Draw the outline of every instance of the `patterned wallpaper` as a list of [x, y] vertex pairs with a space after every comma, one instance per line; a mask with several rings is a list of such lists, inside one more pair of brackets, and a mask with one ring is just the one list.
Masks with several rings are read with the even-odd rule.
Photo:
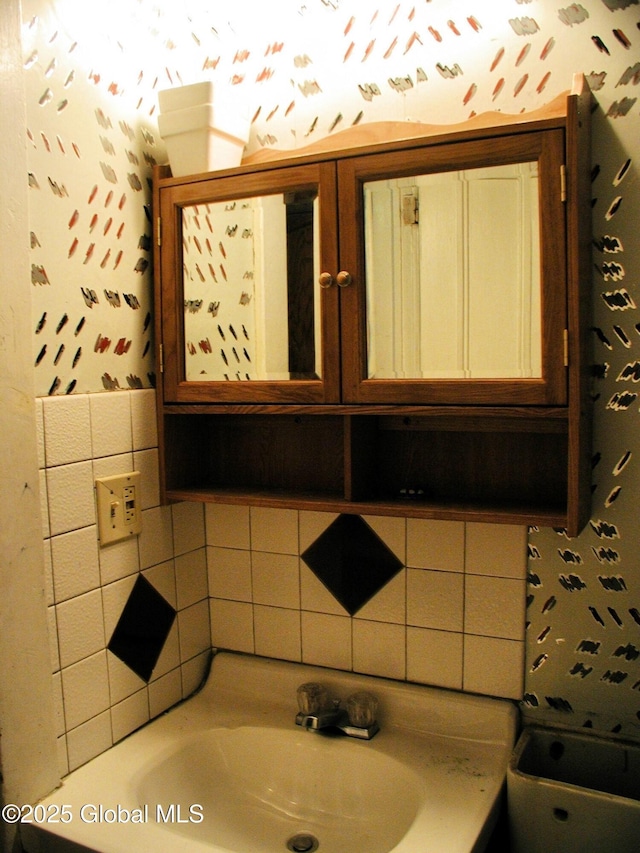
[[383, 119], [452, 123], [492, 109], [514, 114], [540, 106], [570, 87], [573, 72], [586, 73], [596, 100], [593, 143], [594, 373], [595, 424], [593, 517], [583, 534], [573, 541], [552, 530], [531, 530], [526, 714], [537, 720], [553, 720], [637, 735], [640, 731], [640, 610], [638, 497], [640, 342], [637, 283], [640, 276], [640, 252], [636, 237], [640, 200], [636, 156], [640, 134], [640, 11], [638, 0], [587, 0], [572, 4], [551, 0], [465, 0], [381, 0], [367, 5], [351, 0], [237, 0], [224, 6], [185, 0], [179, 4], [157, 0], [112, 0], [106, 5], [72, 0], [23, 0], [25, 76], [28, 123], [34, 363], [37, 396], [153, 385], [149, 198], [150, 165], [166, 160], [156, 121], [158, 89], [209, 79], [253, 118], [248, 152], [265, 147], [290, 149], [354, 125]]

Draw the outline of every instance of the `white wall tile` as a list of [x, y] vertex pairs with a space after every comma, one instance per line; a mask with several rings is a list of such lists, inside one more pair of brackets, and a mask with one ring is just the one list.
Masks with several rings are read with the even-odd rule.
[[406, 676], [406, 629], [404, 625], [373, 622], [362, 619], [354, 619], [353, 624], [353, 669], [357, 672], [383, 677], [404, 680]]
[[525, 642], [468, 635], [464, 639], [464, 668], [463, 687], [465, 691], [513, 699], [521, 699], [523, 695], [524, 657]]
[[182, 693], [181, 676], [178, 667], [156, 681], [149, 684], [149, 697], [150, 717], [153, 718], [181, 700]]
[[243, 506], [216, 504], [205, 504], [206, 534], [207, 544], [213, 546], [247, 550], [251, 548], [250, 513], [249, 507]]
[[93, 473], [94, 479], [129, 473], [134, 470], [134, 458], [132, 452], [126, 452], [97, 458], [93, 460]]
[[524, 640], [525, 622], [525, 587], [522, 581], [509, 578], [498, 578], [470, 575], [466, 577], [465, 590], [465, 633], [519, 640]]
[[299, 609], [300, 605], [300, 581], [299, 558], [292, 555], [273, 553], [268, 553], [253, 550], [252, 557], [253, 603]]
[[336, 513], [301, 511], [299, 513], [299, 546], [301, 554], [323, 533], [338, 516]]
[[464, 556], [465, 526], [463, 522], [420, 519], [407, 519], [407, 565], [416, 568], [423, 568], [447, 571], [464, 572]]
[[57, 603], [100, 587], [100, 574], [96, 526], [93, 525], [53, 537], [50, 541], [55, 599]]
[[132, 470], [140, 472], [140, 506], [143, 510], [158, 506], [160, 501], [159, 461], [157, 448], [133, 452], [133, 463]]
[[45, 442], [44, 435], [44, 411], [43, 398], [36, 396], [35, 403], [36, 433], [38, 466], [40, 470], [46, 466]]
[[126, 391], [105, 392], [89, 394], [91, 421], [91, 435], [93, 454], [94, 458], [132, 452], [133, 448], [130, 393]]
[[55, 599], [53, 581], [53, 566], [51, 550], [51, 540], [47, 537], [43, 542], [44, 577], [45, 591], [45, 599], [47, 604], [53, 604]]
[[250, 653], [254, 653], [253, 605], [246, 603], [213, 598], [210, 601], [210, 617], [212, 645], [216, 647]]
[[169, 672], [179, 667], [181, 662], [180, 655], [180, 640], [177, 617], [173, 623], [151, 675], [150, 683], [164, 676]]
[[207, 566], [205, 547], [198, 550], [175, 557], [175, 575], [178, 611], [208, 597]]
[[67, 733], [67, 748], [69, 763], [69, 771], [76, 769], [112, 746], [112, 738], [110, 713], [107, 711], [94, 717]]
[[104, 650], [96, 654], [62, 670], [62, 680], [65, 711], [65, 724], [68, 731], [106, 710], [110, 704], [106, 652]]
[[143, 571], [143, 575], [165, 599], [174, 609], [177, 608], [176, 582], [174, 560], [168, 560]]
[[355, 619], [364, 619], [382, 622], [406, 624], [406, 572], [404, 568], [394, 577], [359, 610], [355, 615]]
[[207, 557], [209, 592], [212, 597], [240, 601], [252, 602], [251, 552], [247, 550], [207, 546]]
[[156, 393], [154, 389], [143, 389], [130, 392], [130, 399], [132, 427], [133, 450], [139, 450], [153, 448], [158, 446], [156, 407]]
[[303, 612], [301, 616], [302, 623], [302, 659], [304, 663], [346, 670], [352, 670], [352, 655], [351, 620], [347, 617], [337, 616], [317, 613]]
[[467, 573], [496, 576], [524, 580], [526, 576], [527, 562], [527, 530], [525, 526], [471, 523], [467, 523], [466, 528], [465, 564]]
[[87, 461], [50, 468], [46, 470], [50, 528], [50, 532], [52, 536], [96, 523], [92, 463]]
[[177, 614], [180, 644], [180, 660], [185, 661], [197, 656], [211, 647], [211, 637], [209, 619], [209, 604], [207, 600], [203, 600], [181, 611]]
[[115, 743], [149, 721], [149, 706], [148, 691], [144, 689], [138, 691], [119, 703], [113, 705], [111, 709], [112, 736]]
[[407, 627], [407, 677], [409, 681], [453, 689], [462, 689], [463, 679], [463, 634], [419, 628]]
[[41, 516], [42, 534], [45, 539], [51, 535], [50, 528], [49, 503], [47, 477], [47, 473], [45, 469], [39, 469], [39, 476], [40, 510]]
[[46, 466], [51, 467], [92, 459], [91, 428], [89, 402], [89, 395], [80, 394], [78, 395], [52, 396], [43, 399], [44, 439]]
[[292, 554], [298, 554], [298, 512], [294, 510], [263, 507], [251, 507], [250, 511], [251, 533], [251, 546], [253, 550]]
[[59, 644], [60, 664], [63, 669], [105, 648], [105, 639], [101, 590], [97, 589], [83, 595], [72, 598], [56, 606], [56, 613]]
[[257, 605], [254, 608], [255, 636], [255, 650], [256, 654], [274, 658], [295, 661], [301, 661], [301, 634], [300, 611], [273, 607]]
[[464, 576], [457, 573], [438, 571], [408, 569], [407, 574], [407, 623], [414, 626], [457, 632], [463, 630]]
[[173, 542], [171, 509], [168, 505], [142, 511], [142, 531], [138, 538], [140, 558], [140, 564], [143, 569], [167, 561], [173, 557]]
[[406, 530], [407, 525], [405, 518], [374, 516], [366, 515], [362, 517], [387, 546], [404, 565], [406, 564], [406, 539], [407, 541]]
[[191, 502], [182, 502], [171, 507], [172, 512], [174, 552], [177, 556], [205, 546], [205, 534], [204, 509], [202, 504]]
[[60, 668], [60, 659], [58, 641], [56, 610], [55, 606], [51, 605], [47, 607], [49, 639], [52, 673], [56, 673]]
[[57, 672], [52, 677], [54, 705], [56, 732], [56, 736], [64, 735], [65, 731], [64, 708], [62, 689], [62, 682], [61, 673]]
[[209, 669], [210, 649], [181, 664], [182, 688], [182, 699], [187, 698], [201, 685]]
[[144, 680], [114, 654], [107, 650], [107, 659], [109, 682], [110, 695], [112, 705], [119, 703], [131, 695], [138, 692], [146, 686]]
[[137, 537], [129, 537], [99, 549], [99, 560], [101, 584], [105, 586], [115, 581], [137, 573], [140, 567], [139, 558], [139, 553]]
[[113, 633], [136, 580], [137, 575], [130, 575], [127, 578], [114, 582], [102, 587], [101, 591], [103, 600], [103, 607], [105, 638], [107, 646]]

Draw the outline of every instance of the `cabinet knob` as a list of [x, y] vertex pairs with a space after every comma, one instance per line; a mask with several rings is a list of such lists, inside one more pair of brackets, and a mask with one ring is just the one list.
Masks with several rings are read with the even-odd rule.
[[320, 287], [326, 289], [332, 286], [334, 280], [331, 274], [327, 272], [322, 272], [319, 277], [319, 281]]
[[346, 287], [350, 285], [352, 280], [350, 273], [346, 271], [340, 271], [337, 276], [337, 283], [339, 287]]

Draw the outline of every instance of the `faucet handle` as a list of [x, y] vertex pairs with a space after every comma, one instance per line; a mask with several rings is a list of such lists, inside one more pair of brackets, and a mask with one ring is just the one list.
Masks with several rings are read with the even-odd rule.
[[365, 691], [360, 691], [351, 695], [346, 702], [346, 708], [350, 724], [360, 728], [370, 728], [376, 721], [376, 716], [378, 705], [378, 701], [374, 695]]
[[300, 685], [297, 689], [297, 700], [299, 711], [305, 715], [314, 714], [331, 707], [331, 702], [328, 691], [325, 686], [317, 682], [309, 682]]

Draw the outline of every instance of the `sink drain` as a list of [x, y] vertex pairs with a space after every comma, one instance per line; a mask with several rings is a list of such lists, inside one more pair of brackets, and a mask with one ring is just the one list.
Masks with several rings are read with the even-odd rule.
[[317, 838], [311, 834], [307, 833], [298, 833], [290, 838], [287, 842], [287, 849], [293, 853], [313, 853], [319, 849], [319, 842]]

